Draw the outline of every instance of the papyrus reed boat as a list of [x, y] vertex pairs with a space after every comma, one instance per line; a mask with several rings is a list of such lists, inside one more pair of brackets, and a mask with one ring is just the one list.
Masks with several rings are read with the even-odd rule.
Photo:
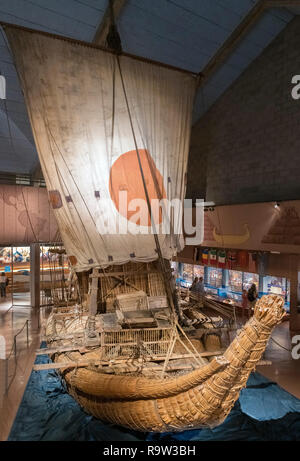
[[[222, 356], [215, 357], [211, 362], [187, 374], [167, 379], [158, 379], [139, 376], [105, 374], [92, 367], [74, 369], [74, 363], [70, 369], [66, 362], [79, 362], [83, 356], [78, 352], [70, 352], [67, 356], [63, 353], [55, 355], [55, 360], [66, 363], [63, 375], [71, 395], [92, 415], [103, 420], [141, 431], [156, 431], [160, 432], [175, 431], [207, 426], [212, 427], [223, 422], [238, 398], [241, 389], [245, 387], [250, 373], [254, 370], [264, 351], [272, 330], [281, 320], [284, 314], [283, 301], [280, 296], [268, 295], [261, 298], [256, 305], [254, 315], [242, 329]], [[99, 359], [99, 351], [95, 350], [85, 354], [86, 359], [93, 361]], [[48, 341], [51, 336], [51, 320], [48, 325]]]
[[[175, 199], [182, 202], [185, 196], [186, 174], [192, 111], [198, 76], [189, 72], [69, 39], [5, 24], [5, 29], [23, 89], [32, 128], [51, 204], [57, 220], [61, 237], [80, 286], [81, 299], [87, 307], [88, 313], [79, 306], [68, 309], [56, 307], [49, 319], [47, 327], [47, 340], [57, 366], [64, 377], [70, 393], [88, 412], [104, 420], [142, 431], [172, 431], [221, 423], [229, 412], [264, 350], [272, 329], [283, 317], [282, 298], [275, 296], [264, 297], [257, 305], [254, 316], [236, 337], [225, 353], [209, 361], [209, 354], [204, 351], [201, 356], [180, 325], [181, 316], [167, 262], [184, 247], [181, 213], [168, 212], [168, 203]], [[137, 201], [146, 204], [146, 213], [138, 213]], [[159, 201], [162, 207], [158, 213], [153, 213], [153, 204]], [[178, 344], [188, 350], [188, 354], [178, 353]], [[194, 371], [186, 373], [185, 364], [194, 366]], [[171, 361], [174, 373], [168, 376]], [[159, 379], [155, 370], [161, 370]]]

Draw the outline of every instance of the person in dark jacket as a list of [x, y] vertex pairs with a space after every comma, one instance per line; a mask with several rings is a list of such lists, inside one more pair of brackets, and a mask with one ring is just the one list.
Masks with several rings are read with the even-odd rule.
[[252, 309], [254, 309], [258, 295], [257, 291], [256, 286], [255, 284], [252, 284], [248, 291], [247, 295], [249, 304], [249, 307]]
[[198, 277], [195, 277], [190, 288], [190, 291], [195, 292], [195, 288], [198, 282]]
[[204, 286], [203, 277], [200, 277], [195, 285], [193, 289], [193, 292], [197, 295], [199, 306], [203, 307], [203, 303], [205, 294], [205, 290]]
[[8, 279], [4, 272], [2, 272], [0, 276], [0, 289], [1, 297], [6, 297], [6, 288], [8, 281]]

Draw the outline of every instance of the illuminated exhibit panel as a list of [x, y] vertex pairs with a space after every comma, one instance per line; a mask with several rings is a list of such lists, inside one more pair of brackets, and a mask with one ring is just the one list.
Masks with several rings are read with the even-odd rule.
[[281, 277], [267, 276], [263, 278], [263, 291], [269, 293], [267, 294], [272, 294], [285, 295], [286, 291], [286, 279]]
[[179, 275], [179, 271], [178, 264], [176, 261], [172, 261], [170, 262], [172, 273], [176, 279], [177, 279]]
[[181, 285], [185, 287], [187, 287], [191, 286], [194, 276], [194, 265], [192, 264], [183, 264], [182, 269], [182, 274]]
[[[1, 247], [0, 250], [0, 271], [8, 271], [8, 266], [11, 266], [12, 258], [12, 248], [10, 247]], [[9, 272], [11, 269], [11, 267], [9, 267]]]
[[268, 276], [264, 276], [266, 277], [263, 277], [263, 294], [276, 294], [281, 296], [284, 298], [286, 306], [287, 307], [289, 306], [290, 298], [290, 281], [283, 277]]
[[196, 277], [200, 278], [200, 277], [204, 278], [204, 266], [196, 265], [194, 267], [194, 277]]
[[205, 288], [206, 294], [216, 296], [233, 301], [240, 305], [242, 301], [242, 291], [250, 288], [255, 283], [259, 298], [265, 294], [277, 294], [282, 296], [285, 302], [285, 308], [289, 310], [290, 294], [290, 281], [283, 277], [267, 276], [263, 277], [256, 273], [246, 272], [196, 265], [178, 263], [178, 281], [182, 287], [190, 287], [192, 280], [196, 277], [203, 277], [205, 284]]
[[184, 287], [190, 287], [195, 277], [199, 277], [197, 278], [203, 277], [204, 279], [204, 267], [199, 265], [188, 264], [184, 263], [184, 264], [179, 263], [180, 267], [178, 267], [178, 274], [177, 276], [181, 286]]
[[236, 292], [240, 292], [242, 291], [243, 279], [243, 273], [239, 271], [229, 270], [229, 287], [231, 291]]
[[31, 304], [30, 291], [30, 246], [24, 247], [13, 247], [13, 284], [12, 288], [13, 294], [13, 304], [16, 305], [26, 306]]
[[0, 271], [5, 273], [9, 280], [9, 283], [7, 288], [7, 292], [11, 292], [13, 287], [15, 292], [29, 292], [30, 270], [30, 249], [29, 245], [24, 247], [2, 247], [0, 250]]
[[248, 290], [251, 286], [253, 284], [257, 285], [256, 286], [257, 291], [259, 291], [259, 275], [254, 273], [250, 273], [244, 272], [243, 275], [243, 288], [244, 290]]
[[6, 293], [7, 295], [11, 293], [12, 289], [12, 269], [13, 255], [13, 251], [12, 247], [0, 247], [0, 273], [5, 272], [5, 274], [9, 281], [6, 289]]
[[6, 290], [6, 294], [8, 295], [12, 294], [12, 300], [14, 305], [18, 305], [25, 306], [30, 305], [30, 246], [18, 247], [12, 247], [4, 247], [0, 248], [0, 272], [5, 272], [5, 274], [8, 279], [8, 284]]
[[222, 269], [208, 267], [208, 285], [218, 288], [220, 288], [222, 285]]

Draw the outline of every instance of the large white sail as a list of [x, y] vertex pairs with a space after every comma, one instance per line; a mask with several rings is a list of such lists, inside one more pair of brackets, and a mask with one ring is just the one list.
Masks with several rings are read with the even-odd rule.
[[[197, 79], [192, 75], [122, 55], [118, 57], [106, 51], [46, 35], [7, 26], [5, 30], [14, 55], [17, 70], [20, 76], [37, 148], [50, 199], [67, 252], [77, 271], [86, 270], [92, 267], [126, 263], [131, 260], [147, 262], [157, 258], [154, 236], [149, 232], [150, 222], [134, 221], [134, 206], [125, 218], [123, 200], [144, 199], [145, 195], [136, 148], [137, 147], [150, 198], [174, 200], [184, 198], [192, 109]], [[158, 234], [163, 256], [169, 259], [183, 247], [183, 238], [162, 231]], [[170, 230], [177, 228], [176, 218]], [[157, 226], [161, 220], [160, 214], [156, 219]]]

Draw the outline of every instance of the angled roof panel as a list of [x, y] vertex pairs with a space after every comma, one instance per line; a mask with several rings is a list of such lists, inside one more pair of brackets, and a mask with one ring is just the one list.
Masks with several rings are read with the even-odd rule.
[[194, 123], [207, 112], [207, 111], [227, 89], [241, 74], [262, 52], [272, 41], [286, 26], [289, 21], [294, 17], [290, 12], [278, 9], [272, 9], [266, 12], [253, 28], [230, 55], [224, 63], [206, 83], [201, 91], [203, 96], [197, 98], [197, 102], [194, 109]]
[[[242, 20], [255, 4], [254, 0], [127, 0], [118, 20], [118, 24], [124, 50], [128, 52], [197, 72], [201, 71]], [[101, 21], [108, 5], [108, 0], [0, 0], [0, 20], [59, 34], [91, 42]], [[0, 71], [7, 79], [7, 101], [0, 101], [0, 171], [27, 172], [38, 162], [37, 155], [23, 97], [14, 65], [4, 35], [0, 34]], [[194, 113], [194, 121], [198, 120], [264, 49], [283, 29], [297, 11], [293, 9], [269, 9], [198, 93]], [[10, 131], [8, 128], [7, 115], [10, 122]], [[13, 143], [9, 138], [11, 133], [13, 137]]]
[[[87, 41], [92, 41], [98, 26], [101, 21], [108, 4], [108, 0], [17, 0], [1, 0], [0, 7], [0, 20], [32, 28], [63, 35]], [[38, 162], [37, 154], [23, 96], [14, 64], [4, 34], [0, 32], [0, 73], [6, 77], [7, 97], [6, 101], [0, 100], [0, 171], [13, 172], [29, 172]], [[8, 127], [7, 116], [9, 120], [9, 130]]]

